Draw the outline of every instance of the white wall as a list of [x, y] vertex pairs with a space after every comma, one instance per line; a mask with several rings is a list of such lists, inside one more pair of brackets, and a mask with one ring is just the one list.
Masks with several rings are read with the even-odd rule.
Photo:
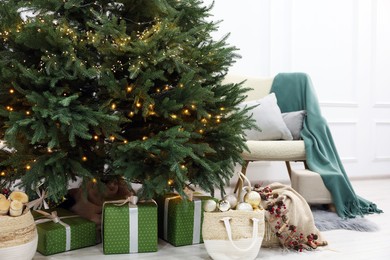
[[[215, 0], [215, 5], [212, 11], [212, 20], [223, 20], [218, 32], [213, 36], [217, 39], [230, 32], [229, 43], [239, 48], [242, 58], [230, 68], [230, 73], [247, 76], [264, 77], [274, 76], [279, 72], [307, 72], [311, 77], [321, 105], [323, 114], [328, 122], [339, 153], [348, 174], [351, 178], [368, 178], [380, 176], [390, 176], [390, 18], [390, 1], [385, 0], [241, 0]], [[288, 180], [284, 165], [280, 163], [255, 163], [247, 172], [253, 175], [262, 172], [260, 179]], [[212, 0], [205, 0], [204, 4], [210, 4]]]

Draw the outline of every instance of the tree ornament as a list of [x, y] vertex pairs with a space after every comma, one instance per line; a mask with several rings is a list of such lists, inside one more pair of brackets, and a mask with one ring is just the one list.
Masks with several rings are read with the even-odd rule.
[[217, 204], [215, 200], [209, 199], [204, 202], [203, 210], [206, 212], [212, 212], [216, 210], [217, 206]]
[[10, 192], [9, 189], [5, 188], [3, 188], [1, 192], [3, 195], [8, 196]]
[[230, 195], [226, 195], [224, 198], [224, 200], [228, 201], [229, 202], [232, 209], [236, 208], [238, 201], [237, 197], [235, 195], [229, 194]]
[[230, 201], [224, 200], [220, 200], [217, 205], [218, 205], [218, 209], [223, 212], [228, 211], [231, 207], [230, 203], [228, 202]]
[[253, 209], [252, 205], [246, 202], [242, 202], [240, 203], [236, 206], [236, 210], [243, 211], [253, 211]]
[[250, 191], [246, 193], [244, 197], [244, 202], [246, 202], [250, 204], [253, 208], [255, 208], [259, 207], [261, 200], [260, 194], [258, 192], [254, 191]]

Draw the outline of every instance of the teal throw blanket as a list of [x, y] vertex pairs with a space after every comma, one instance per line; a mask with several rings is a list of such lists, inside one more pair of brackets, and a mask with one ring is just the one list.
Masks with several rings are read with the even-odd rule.
[[340, 217], [347, 218], [351, 218], [373, 213], [381, 213], [382, 211], [373, 203], [356, 195], [345, 171], [334, 144], [332, 136], [326, 121], [321, 114], [319, 103], [314, 89], [311, 80], [307, 74], [301, 73], [280, 73], [274, 79], [271, 89], [275, 94], [282, 113], [294, 111], [305, 110], [307, 113], [301, 134], [305, 144], [306, 155], [306, 159], [309, 169], [320, 174], [326, 187], [331, 193], [333, 202]]

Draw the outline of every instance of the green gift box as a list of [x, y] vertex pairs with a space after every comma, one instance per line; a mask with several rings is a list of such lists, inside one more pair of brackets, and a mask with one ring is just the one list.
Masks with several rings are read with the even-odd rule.
[[157, 204], [153, 201], [133, 203], [123, 200], [121, 201], [117, 201], [105, 202], [103, 208], [102, 238], [103, 242], [103, 250], [104, 254], [123, 254], [132, 253], [153, 252], [157, 251], [158, 246], [157, 227]]
[[44, 255], [50, 255], [80, 248], [96, 245], [96, 223], [81, 217], [67, 210], [59, 208], [55, 208], [57, 209], [32, 211], [33, 216], [35, 221], [38, 234], [38, 240], [37, 251]]
[[158, 208], [159, 232], [159, 237], [164, 240], [175, 246], [182, 246], [203, 243], [202, 232], [203, 212], [203, 205], [206, 200], [213, 199], [212, 197], [203, 195], [194, 195], [193, 200], [184, 201], [178, 194], [170, 193], [157, 198]]

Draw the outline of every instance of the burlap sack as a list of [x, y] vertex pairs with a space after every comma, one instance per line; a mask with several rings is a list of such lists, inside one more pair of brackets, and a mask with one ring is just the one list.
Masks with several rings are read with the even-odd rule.
[[266, 248], [271, 248], [280, 247], [281, 245], [279, 238], [276, 235], [270, 225], [267, 219], [265, 217], [265, 227], [264, 236], [261, 247]]
[[[301, 250], [309, 247], [314, 248], [318, 246], [327, 245], [327, 242], [323, 238], [321, 233], [315, 225], [313, 216], [310, 207], [304, 198], [296, 191], [288, 185], [275, 182], [265, 187], [272, 190], [267, 199], [261, 201], [261, 205], [265, 210], [265, 217], [273, 234], [279, 233], [281, 235], [278, 238], [282, 246], [297, 250]], [[275, 210], [272, 214], [270, 210], [272, 205]], [[279, 205], [279, 212], [276, 212], [277, 205]], [[292, 245], [291, 241], [296, 241], [300, 243], [294, 242]]]

